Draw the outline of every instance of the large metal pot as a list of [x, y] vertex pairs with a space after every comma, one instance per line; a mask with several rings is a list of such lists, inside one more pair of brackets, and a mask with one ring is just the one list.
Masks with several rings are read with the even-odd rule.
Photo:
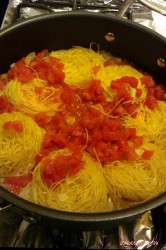
[[[66, 48], [66, 49], [76, 45], [87, 47], [93, 42], [99, 44], [100, 48], [110, 52], [114, 55], [127, 59], [146, 71], [153, 75], [156, 80], [166, 85], [166, 68], [165, 64], [166, 58], [166, 39], [158, 34], [142, 26], [122, 18], [104, 14], [80, 12], [62, 13], [58, 13], [40, 16], [18, 23], [0, 32], [0, 73], [7, 71], [12, 63], [18, 60], [22, 57], [33, 51], [38, 52], [46, 48], [50, 51]], [[148, 210], [154, 209], [166, 203], [166, 192], [148, 201], [131, 208], [111, 212], [95, 213], [84, 213], [64, 212], [51, 209], [34, 204], [20, 198], [1, 187], [0, 188], [0, 197], [13, 204], [14, 208], [20, 211], [25, 215], [36, 215], [43, 221], [60, 228], [70, 229], [87, 230], [107, 228], [129, 221]]]

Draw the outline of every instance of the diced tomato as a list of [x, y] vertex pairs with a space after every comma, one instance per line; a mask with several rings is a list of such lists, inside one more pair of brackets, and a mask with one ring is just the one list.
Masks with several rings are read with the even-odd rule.
[[115, 90], [121, 90], [123, 88], [122, 83], [121, 85], [119, 80], [113, 80], [111, 83], [110, 87]]
[[126, 109], [121, 105], [119, 105], [119, 106], [114, 109], [113, 108], [112, 114], [116, 116], [118, 115], [121, 116], [125, 114], [126, 113]]
[[16, 194], [19, 194], [21, 192], [22, 188], [23, 188], [29, 183], [32, 181], [32, 175], [31, 174], [24, 176], [20, 176], [6, 177], [4, 180], [4, 184], [7, 184], [7, 189], [12, 192]]
[[144, 152], [142, 154], [142, 158], [146, 160], [150, 160], [152, 157], [154, 153], [154, 151], [152, 150], [144, 150]]
[[106, 67], [112, 65], [113, 65], [113, 61], [109, 59], [108, 58], [105, 62], [104, 60], [104, 67]]
[[138, 105], [134, 103], [132, 104], [126, 108], [128, 114], [129, 114], [134, 118], [136, 116], [137, 112]]
[[16, 110], [16, 108], [9, 102], [7, 97], [2, 95], [0, 97], [0, 114], [6, 112], [10, 112]]
[[136, 91], [136, 97], [138, 97], [139, 98], [142, 94], [142, 89], [137, 88]]
[[104, 95], [104, 89], [101, 85], [101, 81], [99, 80], [93, 79], [90, 83], [85, 86], [84, 87], [82, 93], [82, 97], [84, 101], [86, 101], [91, 102], [91, 101], [95, 103], [100, 103], [106, 100], [105, 96]]
[[10, 79], [16, 78], [20, 80], [22, 82], [27, 82], [32, 80], [35, 76], [34, 72], [31, 68], [26, 66], [25, 61], [25, 59], [23, 58], [19, 61], [9, 70], [8, 75], [9, 79], [12, 78]]
[[130, 76], [125, 76], [121, 78], [122, 82], [129, 84], [132, 88], [137, 88], [138, 84], [138, 79], [134, 77]]
[[39, 58], [44, 58], [48, 55], [48, 51], [49, 50], [46, 49], [42, 50], [42, 51], [38, 53], [36, 57]]
[[22, 188], [23, 187], [12, 184], [8, 184], [7, 187], [8, 190], [13, 193], [19, 195], [22, 189]]
[[16, 185], [14, 186], [22, 187], [22, 188], [26, 186], [30, 181], [31, 183], [32, 177], [32, 176], [30, 173], [29, 175], [21, 176], [6, 177], [4, 180], [4, 183], [7, 184]]
[[47, 50], [45, 50], [40, 53], [31, 61], [29, 66], [35, 71], [39, 78], [46, 80], [49, 84], [54, 85], [55, 85], [58, 83], [63, 83], [64, 81], [65, 75], [63, 71], [63, 67], [65, 66], [61, 63], [59, 59], [51, 56], [47, 56], [48, 53]]
[[107, 129], [113, 131], [119, 130], [122, 129], [122, 121], [120, 117], [113, 118], [109, 118], [107, 117], [103, 119], [100, 125], [101, 130], [102, 130], [101, 132]]
[[147, 88], [154, 87], [155, 87], [156, 84], [155, 83], [152, 77], [153, 76], [147, 75], [144, 76], [140, 79], [143, 84], [146, 85]]
[[63, 155], [63, 154], [58, 156], [54, 159], [47, 158], [43, 160], [44, 168], [43, 173], [43, 177], [46, 181], [47, 185], [51, 186], [50, 185], [66, 178], [67, 175], [73, 175], [77, 173], [83, 166], [82, 157], [82, 153], [73, 153], [70, 155]]
[[64, 163], [61, 158], [61, 162], [57, 157], [57, 161], [56, 161], [53, 159], [45, 159], [44, 162], [44, 166], [43, 177], [47, 179], [51, 179], [53, 183], [56, 182], [60, 181], [60, 180], [65, 178], [67, 174], [67, 170], [65, 168], [63, 164]]
[[49, 132], [45, 134], [43, 142], [43, 147], [44, 149], [53, 148], [64, 148], [66, 146], [67, 142], [67, 138], [64, 138], [66, 137], [62, 134], [58, 134], [50, 133]]
[[129, 140], [131, 137], [130, 128], [125, 128], [127, 129], [124, 129], [116, 132], [119, 134], [119, 138], [123, 140]]
[[51, 119], [51, 117], [44, 112], [41, 112], [36, 115], [35, 116], [35, 120], [39, 126], [44, 128], [50, 123]]
[[142, 145], [143, 141], [143, 137], [141, 136], [136, 136], [132, 138], [133, 144], [134, 142], [135, 147], [140, 147]]
[[38, 95], [42, 94], [43, 88], [39, 87], [35, 87], [35, 90], [36, 94], [40, 94]]
[[132, 139], [136, 137], [136, 132], [137, 134], [136, 128], [128, 128], [124, 130], [127, 130], [128, 129], [130, 133], [130, 138], [132, 138]]
[[18, 120], [14, 120], [16, 121], [9, 121], [4, 123], [3, 128], [6, 129], [10, 130], [13, 129], [17, 132], [19, 133], [23, 132], [24, 128], [23, 122]]
[[155, 88], [155, 93], [154, 94], [157, 100], [162, 100], [164, 97], [165, 91], [166, 93], [165, 87], [161, 85], [157, 85]]
[[119, 79], [115, 80], [114, 79], [111, 83], [111, 88], [117, 90], [117, 91], [126, 90], [126, 91], [128, 90], [127, 86], [128, 84], [133, 88], [137, 88], [138, 84], [138, 80], [134, 77], [130, 76], [125, 76]]
[[99, 70], [100, 70], [101, 66], [99, 65], [95, 66], [92, 68], [93, 73], [96, 75]]
[[122, 152], [123, 152], [124, 157], [128, 159], [129, 160], [136, 160], [138, 157], [137, 152], [136, 154], [135, 149], [130, 146], [128, 141], [124, 140], [119, 140], [117, 144], [118, 145], [118, 149]]
[[7, 81], [8, 80], [4, 80], [0, 79], [0, 90], [3, 90], [5, 88]]
[[103, 131], [103, 139], [105, 142], [114, 141], [118, 140], [119, 139], [119, 135], [118, 131]]
[[147, 89], [147, 96], [154, 96], [155, 94], [155, 88], [154, 87], [150, 87], [148, 88]]
[[147, 96], [145, 100], [145, 105], [150, 109], [154, 109], [158, 106], [158, 102], [155, 96], [151, 95], [152, 96]]
[[137, 160], [138, 156], [134, 149], [130, 147], [128, 150], [127, 155], [127, 159], [130, 160], [134, 160], [132, 161]]
[[49, 156], [47, 155], [51, 152], [48, 150], [42, 150], [41, 152], [37, 153], [35, 158], [36, 162], [37, 163], [38, 163], [42, 160], [47, 156]]
[[61, 96], [61, 98], [67, 106], [68, 105], [72, 105], [70, 104], [75, 105], [73, 104], [77, 103], [78, 93], [78, 88], [77, 88], [74, 86], [70, 86], [64, 85], [63, 88], [62, 92], [60, 98]]

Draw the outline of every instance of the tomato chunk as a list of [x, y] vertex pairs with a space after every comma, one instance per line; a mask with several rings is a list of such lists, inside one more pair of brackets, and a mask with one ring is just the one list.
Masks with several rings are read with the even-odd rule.
[[152, 77], [153, 76], [147, 75], [146, 75], [141, 78], [141, 82], [146, 85], [146, 87], [150, 88], [151, 87], [155, 87], [155, 83]]
[[152, 157], [154, 153], [154, 151], [152, 150], [144, 150], [144, 152], [142, 154], [142, 158], [146, 160], [150, 160]]
[[20, 133], [23, 132], [24, 129], [23, 122], [18, 120], [19, 121], [16, 120], [14, 121], [9, 121], [4, 123], [3, 128], [8, 130], [12, 130], [13, 128], [16, 132]]
[[24, 126], [22, 121], [7, 121], [9, 122], [5, 122], [3, 126], [4, 129], [13, 129], [17, 132], [20, 133], [24, 131]]
[[82, 153], [80, 152], [75, 152], [77, 153], [73, 153], [70, 155], [64, 155], [62, 154], [58, 156], [54, 159], [47, 158], [43, 160], [44, 167], [43, 174], [43, 179], [46, 180], [47, 185], [49, 186], [66, 178], [67, 175], [75, 175], [83, 166], [82, 157]]
[[28, 174], [30, 175], [19, 176], [7, 177], [4, 179], [4, 183], [12, 184], [15, 185], [19, 186], [24, 187], [32, 180], [32, 175]]
[[145, 101], [145, 105], [150, 109], [154, 109], [158, 106], [158, 102], [155, 96], [151, 95], [152, 96], [147, 96]]

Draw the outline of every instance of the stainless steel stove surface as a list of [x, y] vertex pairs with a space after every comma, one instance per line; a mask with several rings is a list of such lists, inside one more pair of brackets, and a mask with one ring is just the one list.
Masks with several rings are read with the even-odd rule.
[[165, 250], [166, 248], [165, 244], [166, 226], [166, 222], [164, 208], [158, 209], [152, 212], [150, 211], [140, 216], [137, 220], [120, 226], [106, 231], [73, 231], [75, 230], [67, 231], [60, 231], [55, 228], [50, 228], [42, 224], [33, 217], [24, 217], [20, 214], [15, 212], [12, 207], [5, 210], [1, 210], [0, 227], [0, 247], [37, 248], [73, 249], [147, 249], [151, 250], [160, 249]]
[[[65, 230], [61, 231], [56, 228], [51, 228], [42, 224], [36, 217], [26, 217], [16, 211], [14, 206], [6, 204], [5, 205], [3, 200], [0, 200], [0, 247], [25, 248], [44, 248], [67, 249], [150, 249], [148, 250], [159, 249], [166, 250], [166, 207], [162, 207], [158, 208], [153, 211], [148, 211], [136, 220], [125, 224], [115, 228], [110, 227], [110, 230], [104, 231], [77, 231], [71, 230], [70, 232]], [[94, 12], [102, 12], [108, 14], [114, 15], [118, 13], [120, 6], [124, 3], [123, 0], [38, 0], [9, 0], [5, 14], [2, 22], [1, 29], [13, 24], [14, 22], [37, 15], [53, 12], [82, 10]], [[166, 37], [166, 17], [157, 12], [146, 7], [140, 3], [131, 1], [131, 4], [125, 14], [125, 18], [131, 19], [131, 23], [133, 21], [142, 24]]]

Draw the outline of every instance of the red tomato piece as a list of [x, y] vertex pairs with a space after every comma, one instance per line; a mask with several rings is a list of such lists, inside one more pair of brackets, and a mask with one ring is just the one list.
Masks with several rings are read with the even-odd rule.
[[104, 118], [105, 119], [101, 120], [100, 129], [101, 127], [101, 131], [102, 129], [101, 134], [102, 132], [103, 131], [108, 130], [114, 131], [122, 129], [122, 121], [120, 117], [114, 118], [115, 119], [110, 118], [106, 118], [108, 117]]
[[128, 89], [127, 84], [128, 84], [133, 88], [137, 88], [138, 84], [138, 80], [134, 77], [130, 76], [125, 76], [119, 79], [115, 80], [114, 79], [111, 83], [111, 88], [116, 90], [118, 91], [125, 90], [127, 91]]
[[49, 152], [50, 154], [49, 150], [42, 150], [41, 152], [37, 153], [36, 158], [35, 156], [36, 163], [38, 163], [42, 160], [47, 156], [48, 156]]
[[146, 85], [147, 88], [154, 87], [155, 87], [156, 84], [155, 83], [152, 77], [153, 76], [147, 75], [144, 76], [140, 79], [143, 84]]
[[150, 160], [154, 153], [154, 151], [152, 150], [144, 150], [144, 152], [142, 154], [142, 158], [146, 160]]
[[44, 149], [53, 148], [57, 149], [58, 148], [64, 148], [66, 146], [67, 142], [67, 138], [64, 138], [66, 137], [62, 134], [58, 134], [50, 133], [49, 132], [45, 134], [43, 142], [43, 147]]
[[40, 95], [41, 93], [42, 95], [43, 88], [39, 87], [35, 87], [35, 90], [36, 94]]
[[137, 152], [136, 154], [135, 149], [130, 146], [128, 141], [124, 140], [119, 140], [117, 144], [118, 144], [118, 148], [120, 152], [121, 151], [123, 154], [124, 158], [128, 159], [129, 160], [136, 160], [138, 157]]
[[58, 182], [61, 180], [65, 179], [68, 174], [72, 174], [73, 175], [77, 173], [83, 166], [82, 157], [82, 153], [81, 155], [78, 151], [78, 155], [76, 152], [68, 156], [62, 155], [57, 156], [55, 159], [51, 159], [47, 158], [43, 160], [44, 168], [43, 173], [43, 177], [46, 181], [49, 186], [54, 183]]
[[125, 108], [121, 105], [119, 105], [119, 106], [115, 108], [112, 112], [113, 115], [118, 116], [116, 115], [120, 116], [125, 114], [126, 112]]
[[45, 128], [50, 122], [51, 121], [51, 117], [44, 112], [41, 112], [36, 115], [35, 116], [35, 120], [37, 124], [41, 127]]
[[30, 175], [20, 176], [7, 177], [4, 179], [4, 183], [7, 184], [16, 185], [14, 186], [22, 187], [22, 188], [26, 186], [30, 181], [31, 183], [32, 177], [32, 175], [28, 174]]
[[154, 96], [155, 94], [155, 88], [154, 87], [150, 87], [148, 88], [147, 89], [147, 96]]
[[133, 117], [135, 117], [137, 113], [137, 106], [138, 108], [137, 104], [134, 103], [132, 104], [126, 108], [128, 114], [129, 114]]
[[39, 58], [44, 58], [48, 55], [48, 51], [49, 50], [46, 49], [42, 50], [42, 51], [38, 53], [36, 57]]
[[99, 65], [95, 66], [92, 68], [93, 73], [96, 75], [99, 70], [100, 70], [101, 66]]
[[[126, 128], [129, 130], [130, 134], [130, 138], [132, 138], [132, 139], [136, 137], [136, 128]], [[125, 128], [125, 130], [126, 130], [126, 129]]]
[[130, 147], [129, 149], [128, 147], [128, 152], [126, 154], [128, 160], [133, 160], [133, 161], [137, 160], [138, 156], [134, 149]]
[[138, 97], [139, 98], [142, 94], [142, 89], [137, 88], [136, 91], [136, 97]]
[[114, 141], [118, 140], [119, 138], [119, 133], [118, 132], [120, 131], [116, 130], [118, 131], [103, 131], [103, 139], [105, 142]]
[[112, 80], [110, 87], [115, 90], [120, 90], [125, 87], [123, 86], [125, 85], [122, 85], [119, 79], [117, 80]]
[[154, 94], [157, 100], [162, 100], [164, 97], [165, 91], [165, 87], [161, 85], [157, 85], [155, 88], [155, 93]]
[[130, 76], [125, 76], [121, 78], [121, 80], [123, 83], [127, 83], [128, 84], [133, 88], [137, 88], [138, 84], [138, 79], [134, 77]]
[[5, 129], [9, 129], [9, 130], [13, 129], [17, 132], [19, 133], [23, 132], [24, 128], [23, 122], [18, 120], [19, 121], [16, 120], [14, 121], [9, 121], [4, 123], [3, 128]]
[[34, 72], [31, 68], [26, 66], [25, 63], [25, 59], [23, 58], [15, 64], [9, 71], [8, 73], [8, 77], [12, 79], [15, 78], [19, 79], [22, 82], [27, 82], [32, 80], [35, 76]]
[[7, 189], [11, 192], [15, 194], [19, 195], [20, 191], [21, 193], [22, 188], [23, 187], [19, 186], [13, 184], [9, 184], [8, 186], [7, 184]]
[[154, 109], [158, 106], [158, 102], [155, 96], [151, 95], [149, 96], [147, 96], [145, 100], [145, 105], [150, 109]]
[[136, 136], [132, 138], [133, 144], [134, 142], [135, 147], [140, 147], [142, 145], [143, 141], [143, 137], [141, 136]]
[[83, 88], [82, 95], [83, 100], [86, 101], [90, 102], [91, 101], [95, 103], [99, 103], [105, 101], [106, 99], [104, 95], [104, 89], [101, 85], [101, 81], [99, 80], [93, 79], [90, 83]]
[[7, 81], [6, 79], [2, 80], [4, 79], [0, 79], [0, 90], [3, 90], [5, 88]]

